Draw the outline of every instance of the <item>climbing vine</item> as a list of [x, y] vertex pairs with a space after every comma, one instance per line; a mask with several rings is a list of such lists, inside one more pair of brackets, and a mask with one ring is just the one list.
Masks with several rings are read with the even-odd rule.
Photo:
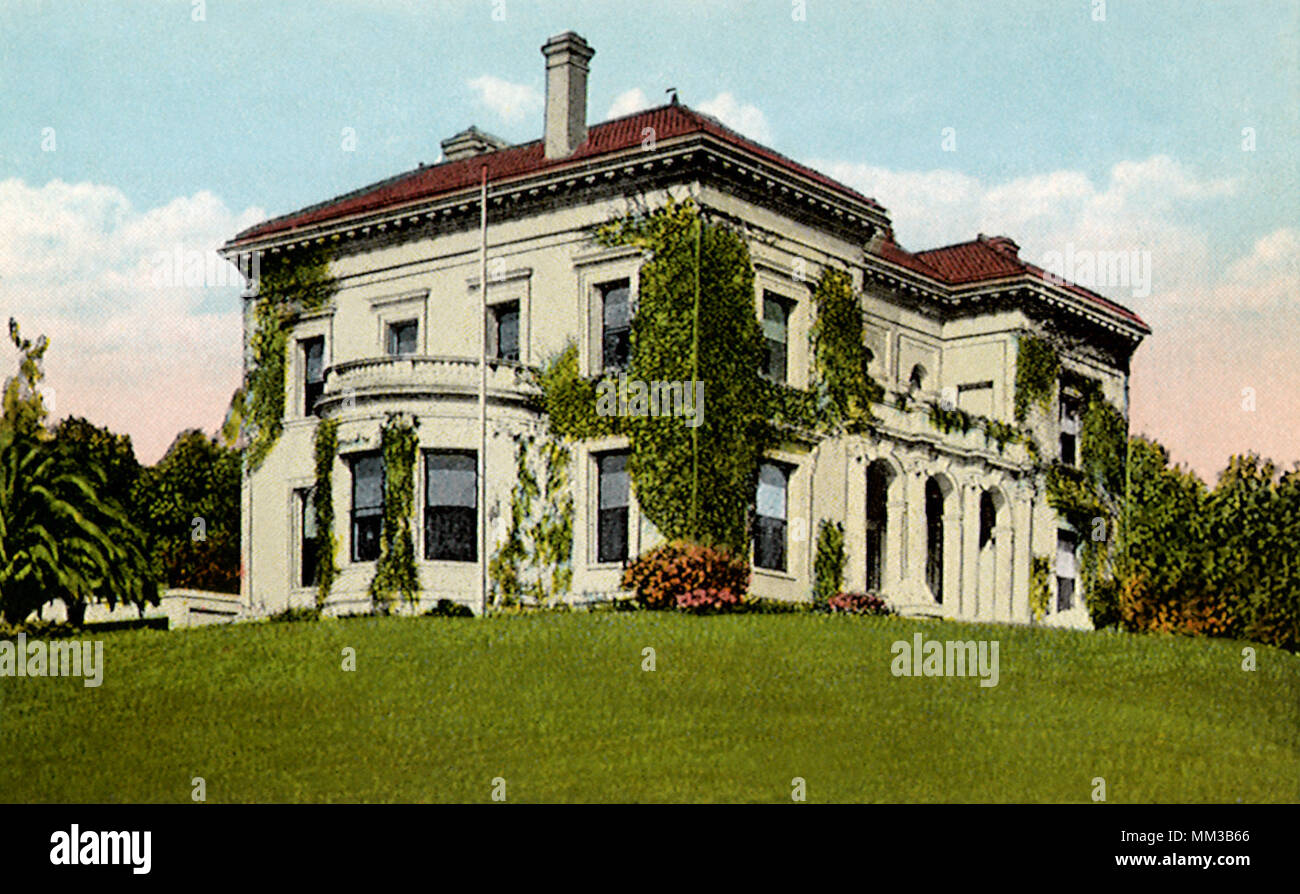
[[868, 370], [872, 355], [864, 341], [862, 309], [859, 297], [854, 293], [849, 275], [840, 269], [825, 268], [812, 295], [816, 318], [811, 330], [814, 384], [818, 407], [834, 424], [850, 432], [862, 432], [874, 421], [870, 405], [883, 399], [884, 389], [873, 380]]
[[1055, 396], [1060, 370], [1059, 354], [1049, 341], [1038, 336], [1022, 335], [1019, 340], [1017, 356], [1014, 403], [1017, 422], [1023, 423], [1031, 406], [1038, 403], [1046, 412]]
[[819, 522], [817, 544], [814, 565], [814, 603], [819, 606], [826, 606], [830, 599], [841, 591], [846, 560], [843, 524], [823, 519]]
[[317, 607], [324, 607], [337, 574], [337, 556], [338, 540], [334, 528], [334, 512], [332, 482], [332, 472], [338, 449], [337, 435], [339, 423], [337, 419], [327, 419], [318, 424], [314, 438], [315, 470], [315, 485], [313, 493], [313, 508], [315, 516], [318, 584]]
[[540, 406], [547, 416], [552, 433], [561, 438], [570, 439], [585, 439], [626, 433], [626, 417], [615, 415], [599, 415], [596, 410], [598, 391], [602, 378], [584, 378], [579, 371], [577, 346], [570, 340], [563, 350], [543, 367], [538, 378], [541, 393]]
[[[551, 603], [570, 590], [572, 582], [573, 500], [571, 485], [571, 453], [569, 447], [554, 439], [538, 441], [528, 436], [516, 437], [516, 482], [512, 491], [506, 532], [489, 562], [489, 577], [493, 585], [494, 601], [508, 606], [529, 599], [535, 603]], [[540, 474], [534, 471], [534, 460], [540, 464]]]
[[387, 612], [395, 596], [400, 595], [412, 604], [420, 588], [415, 565], [414, 540], [412, 529], [414, 513], [414, 469], [417, 457], [418, 439], [414, 429], [414, 420], [402, 414], [390, 413], [382, 429], [382, 451], [384, 474], [384, 506], [380, 553], [369, 591], [373, 603], [380, 611]]
[[1031, 559], [1030, 576], [1029, 599], [1032, 614], [1035, 621], [1041, 620], [1046, 614], [1050, 605], [1050, 589], [1051, 561], [1049, 557], [1041, 556], [1036, 556]]
[[[759, 370], [763, 336], [754, 312], [754, 273], [745, 239], [726, 225], [705, 220], [691, 200], [602, 225], [594, 235], [601, 245], [634, 245], [651, 255], [639, 273], [639, 305], [632, 324], [630, 377], [643, 381], [690, 382], [698, 376], [706, 396], [702, 422], [694, 429], [673, 416], [636, 415], [625, 420], [632, 447], [629, 469], [643, 512], [669, 540], [684, 539], [715, 545], [737, 555], [745, 555], [749, 541], [748, 517], [758, 460], [771, 435], [764, 411]], [[698, 275], [698, 329], [694, 327]]]
[[302, 313], [316, 310], [324, 306], [335, 293], [335, 283], [327, 270], [332, 254], [327, 246], [318, 246], [287, 255], [278, 255], [262, 264], [253, 312], [253, 329], [250, 340], [253, 357], [245, 385], [243, 416], [250, 428], [248, 455], [249, 468], [256, 469], [270, 452], [281, 434], [285, 409], [285, 382], [289, 330], [294, 320]]

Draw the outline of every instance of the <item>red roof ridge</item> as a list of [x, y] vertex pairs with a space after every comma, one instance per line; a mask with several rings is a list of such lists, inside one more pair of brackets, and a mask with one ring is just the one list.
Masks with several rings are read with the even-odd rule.
[[[488, 165], [490, 178], [498, 182], [621, 152], [639, 145], [648, 126], [659, 141], [703, 132], [759, 156], [842, 195], [883, 211], [882, 206], [872, 199], [835, 180], [739, 134], [715, 118], [674, 101], [595, 124], [589, 128], [587, 139], [565, 158], [545, 159], [543, 139], [532, 140], [473, 156], [416, 167], [324, 201], [268, 219], [238, 233], [231, 242], [238, 242], [279, 233], [296, 227], [318, 224], [456, 192], [477, 185], [481, 166]], [[644, 127], [628, 127], [639, 121]]]

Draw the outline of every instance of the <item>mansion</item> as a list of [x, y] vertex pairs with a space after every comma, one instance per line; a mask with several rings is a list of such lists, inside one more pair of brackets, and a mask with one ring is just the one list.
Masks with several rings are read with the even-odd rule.
[[[766, 340], [765, 376], [797, 389], [812, 385], [810, 333], [815, 317], [811, 286], [823, 269], [847, 270], [860, 302], [872, 376], [886, 392], [868, 432], [825, 436], [794, 432], [761, 462], [754, 502], [753, 595], [780, 600], [811, 600], [818, 525], [823, 520], [843, 523], [846, 561], [843, 590], [876, 590], [900, 613], [1028, 623], [1034, 560], [1050, 562], [1045, 623], [1091, 627], [1078, 578], [1079, 531], [1049, 505], [1041, 461], [1078, 463], [1082, 384], [1097, 390], [1127, 418], [1129, 360], [1149, 328], [1130, 310], [1022, 260], [1012, 238], [982, 235], [961, 244], [913, 252], [895, 243], [887, 210], [867, 196], [747, 139], [711, 117], [674, 102], [603, 123], [587, 125], [587, 80], [594, 49], [570, 31], [545, 43], [546, 97], [543, 139], [514, 146], [472, 127], [442, 142], [443, 160], [239, 232], [221, 251], [230, 260], [287, 263], [326, 248], [333, 291], [326, 302], [296, 315], [287, 334], [282, 430], [260, 463], [245, 470], [242, 498], [242, 602], [264, 612], [317, 604], [316, 528], [316, 431], [328, 419], [338, 425], [330, 486], [337, 570], [325, 608], [336, 615], [367, 610], [385, 515], [382, 427], [393, 412], [415, 419], [418, 446], [411, 522], [422, 608], [447, 599], [481, 610], [484, 573], [512, 508], [519, 436], [544, 437], [548, 420], [538, 408], [536, 370], [575, 343], [580, 375], [591, 377], [625, 368], [643, 255], [637, 247], [605, 247], [593, 239], [594, 228], [637, 211], [687, 199], [746, 234], [755, 274], [754, 310]], [[627, 471], [628, 440], [614, 435], [568, 442], [573, 532], [569, 599], [607, 599], [619, 592], [624, 565], [662, 539], [639, 505]], [[1041, 458], [1020, 439], [997, 442], [979, 427], [944, 430], [933, 422], [932, 402], [1015, 427], [1017, 363], [1023, 336], [1047, 333], [1059, 347], [1060, 378], [1048, 403], [1026, 419]], [[252, 363], [257, 293], [245, 300], [246, 362]], [[480, 382], [485, 375], [487, 435], [480, 431]], [[481, 253], [484, 180], [486, 176], [486, 264]]]

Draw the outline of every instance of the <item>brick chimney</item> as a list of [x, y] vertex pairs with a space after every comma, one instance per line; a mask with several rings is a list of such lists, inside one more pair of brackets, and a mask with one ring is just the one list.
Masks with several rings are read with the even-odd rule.
[[1013, 260], [1018, 260], [1020, 247], [1014, 240], [1007, 236], [987, 236], [981, 233], [978, 238], [994, 251]]
[[572, 154], [587, 138], [586, 120], [588, 63], [595, 52], [582, 37], [573, 32], [566, 32], [549, 39], [541, 49], [546, 59], [547, 72], [544, 145], [546, 159], [564, 158]]

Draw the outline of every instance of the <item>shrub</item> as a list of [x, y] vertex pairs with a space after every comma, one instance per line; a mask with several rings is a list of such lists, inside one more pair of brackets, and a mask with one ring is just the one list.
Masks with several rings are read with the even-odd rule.
[[427, 617], [473, 617], [474, 613], [468, 606], [453, 600], [441, 598], [423, 614]]
[[843, 573], [846, 560], [844, 534], [842, 523], [822, 519], [819, 525], [816, 554], [814, 565], [814, 602], [819, 605], [824, 605], [840, 588], [843, 582]]
[[890, 615], [892, 611], [883, 598], [873, 593], [841, 592], [830, 598], [827, 607], [833, 613], [868, 615]]
[[[791, 601], [756, 597], [751, 595], [743, 598], [739, 610], [749, 614], [802, 614], [811, 612], [819, 608], [813, 603], [802, 601]], [[824, 605], [819, 607], [825, 609]]]
[[321, 610], [316, 607], [294, 607], [269, 615], [268, 620], [272, 622], [289, 622], [318, 621], [321, 616]]
[[675, 606], [680, 610], [696, 614], [708, 614], [726, 612], [739, 607], [741, 603], [741, 597], [728, 588], [710, 588], [701, 588], [678, 594]]
[[[636, 590], [636, 599], [644, 608], [662, 610], [701, 604], [701, 600], [731, 607], [739, 605], [741, 596], [748, 591], [750, 575], [747, 563], [713, 548], [681, 541], [673, 541], [659, 546], [635, 560], [624, 572], [623, 587]], [[701, 591], [712, 591], [712, 597], [696, 595]]]

